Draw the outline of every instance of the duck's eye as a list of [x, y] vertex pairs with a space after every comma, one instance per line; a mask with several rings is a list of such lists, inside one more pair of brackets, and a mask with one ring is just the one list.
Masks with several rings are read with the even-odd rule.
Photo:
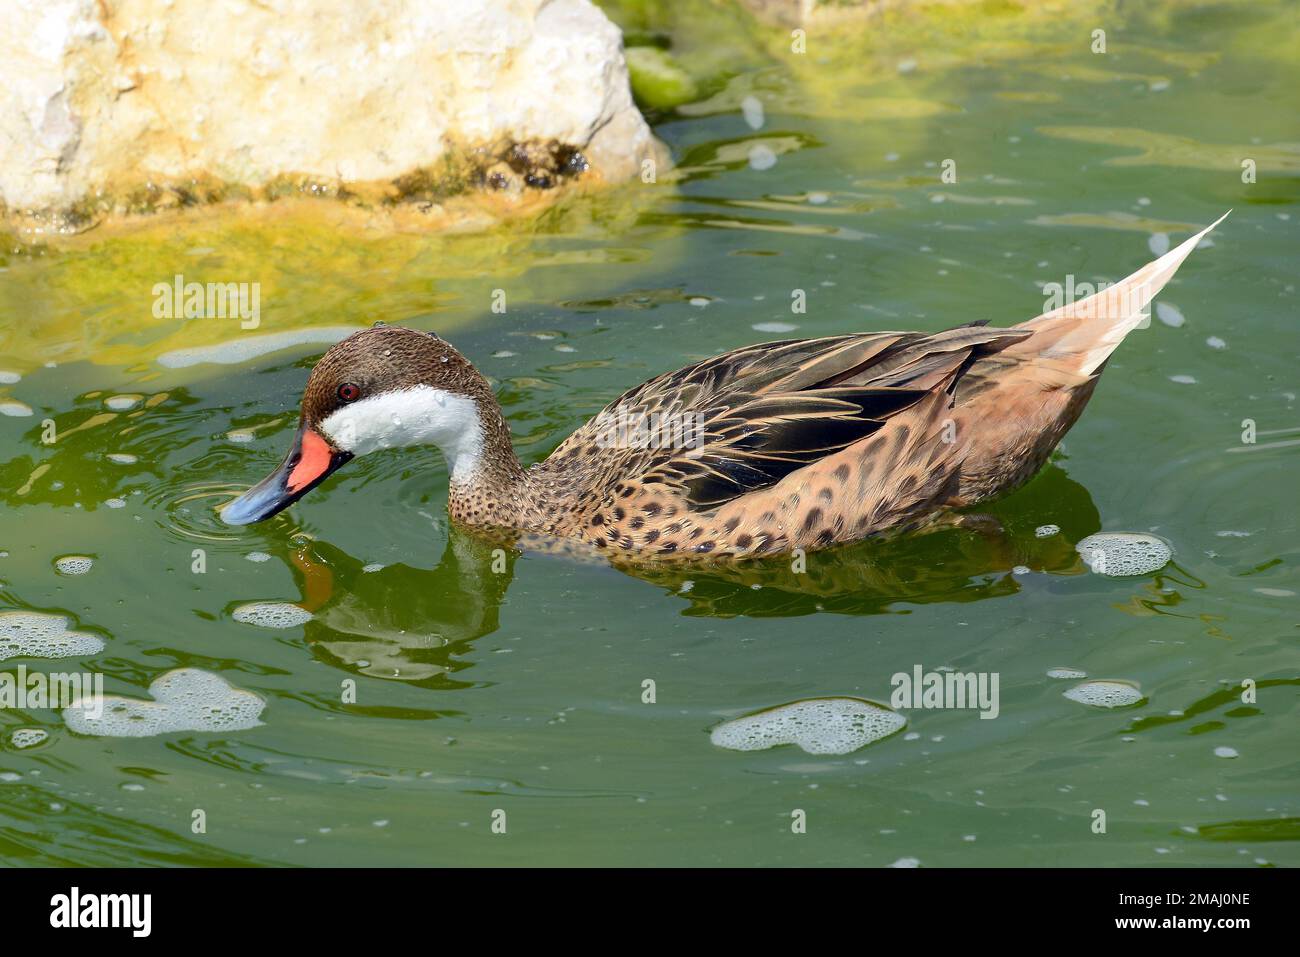
[[348, 402], [354, 401], [360, 396], [361, 392], [359, 386], [351, 383], [344, 383], [338, 387], [337, 394], [341, 401]]

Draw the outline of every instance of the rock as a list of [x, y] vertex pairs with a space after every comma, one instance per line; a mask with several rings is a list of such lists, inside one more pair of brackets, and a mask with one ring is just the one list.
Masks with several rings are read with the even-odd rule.
[[5, 0], [0, 11], [0, 199], [12, 224], [77, 231], [107, 216], [234, 199], [274, 199], [284, 195], [331, 196], [366, 204], [430, 203], [477, 190], [522, 194], [579, 178], [616, 182], [638, 175], [643, 160], [665, 155], [632, 101], [619, 30], [588, 0], [262, 0], [214, 4], [201, 0]]

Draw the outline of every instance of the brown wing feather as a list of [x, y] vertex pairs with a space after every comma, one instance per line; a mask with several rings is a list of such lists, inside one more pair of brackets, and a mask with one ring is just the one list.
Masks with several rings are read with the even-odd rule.
[[932, 335], [893, 332], [774, 342], [745, 347], [651, 379], [620, 397], [558, 447], [547, 462], [558, 464], [599, 447], [599, 474], [591, 476], [595, 485], [622, 483], [660, 484], [677, 491], [694, 510], [713, 509], [742, 495], [773, 486], [792, 472], [839, 452], [877, 432], [883, 424], [936, 390], [950, 390], [969, 364], [1029, 335], [1026, 331], [961, 327]]

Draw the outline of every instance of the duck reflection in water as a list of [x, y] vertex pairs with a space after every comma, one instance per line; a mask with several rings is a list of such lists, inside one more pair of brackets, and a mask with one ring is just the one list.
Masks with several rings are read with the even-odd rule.
[[315, 615], [304, 632], [313, 652], [323, 661], [351, 672], [437, 688], [469, 687], [453, 676], [473, 663], [463, 659], [474, 640], [499, 629], [498, 611], [512, 577], [517, 552], [453, 529], [437, 567], [428, 570], [397, 563], [374, 569], [326, 542], [312, 539], [295, 550], [291, 560], [304, 598], [300, 604]]
[[[620, 572], [657, 586], [685, 605], [683, 615], [709, 617], [785, 617], [829, 613], [859, 615], [895, 613], [913, 604], [974, 601], [1017, 593], [1028, 574], [1074, 575], [1088, 571], [1073, 544], [1100, 529], [1100, 516], [1086, 489], [1054, 465], [1011, 497], [928, 530], [868, 541], [801, 557], [692, 566], [640, 564], [614, 565]], [[610, 564], [600, 553], [578, 555], [566, 544], [563, 555], [546, 554], [541, 542], [492, 540], [451, 526], [441, 560], [432, 570], [397, 563], [365, 571], [363, 563], [325, 541], [307, 541], [291, 557], [303, 596], [302, 605], [315, 614], [305, 633], [315, 655], [332, 665], [354, 673], [438, 688], [470, 687], [458, 674], [470, 666], [473, 641], [498, 630], [500, 609], [522, 553], [539, 562], [582, 560]]]

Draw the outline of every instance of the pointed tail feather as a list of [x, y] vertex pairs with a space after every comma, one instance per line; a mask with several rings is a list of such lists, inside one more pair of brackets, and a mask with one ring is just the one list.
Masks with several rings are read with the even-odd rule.
[[1013, 328], [1032, 330], [1033, 335], [1007, 349], [1009, 353], [1032, 354], [1057, 361], [1081, 375], [1092, 375], [1131, 330], [1139, 326], [1148, 316], [1147, 307], [1203, 237], [1227, 217], [1226, 213], [1211, 225], [1123, 280], [1085, 299], [1060, 307]]

